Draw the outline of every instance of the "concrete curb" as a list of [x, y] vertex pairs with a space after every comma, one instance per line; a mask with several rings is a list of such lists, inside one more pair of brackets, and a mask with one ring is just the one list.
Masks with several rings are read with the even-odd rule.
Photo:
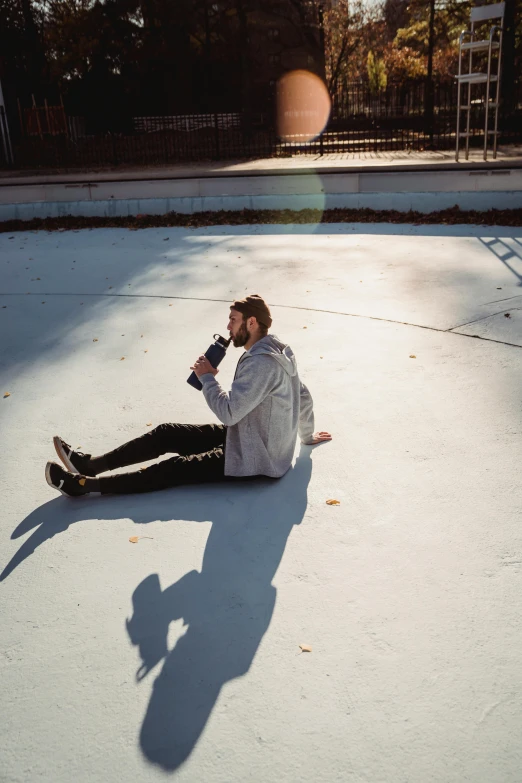
[[77, 217], [118, 217], [142, 214], [149, 215], [160, 215], [172, 212], [191, 214], [198, 212], [228, 210], [299, 210], [308, 208], [321, 210], [341, 208], [409, 211], [414, 210], [427, 213], [457, 206], [462, 210], [514, 209], [522, 207], [522, 191], [453, 191], [449, 192], [393, 193], [388, 192], [302, 195], [232, 196], [191, 198], [107, 199], [101, 200], [37, 202], [0, 205], [0, 221], [19, 220], [26, 221], [36, 218], [43, 218], [72, 216]]

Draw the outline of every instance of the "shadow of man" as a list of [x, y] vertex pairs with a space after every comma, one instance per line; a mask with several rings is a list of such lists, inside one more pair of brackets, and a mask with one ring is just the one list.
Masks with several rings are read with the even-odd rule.
[[[169, 771], [175, 770], [188, 758], [204, 729], [223, 684], [248, 672], [261, 641], [269, 626], [276, 600], [276, 589], [271, 583], [280, 562], [291, 530], [303, 520], [307, 504], [307, 489], [311, 474], [311, 449], [303, 446], [294, 467], [280, 480], [234, 486], [228, 497], [228, 508], [212, 499], [212, 488], [198, 488], [197, 516], [200, 520], [207, 505], [212, 526], [207, 542], [201, 572], [191, 571], [162, 592], [158, 574], [152, 574], [142, 581], [133, 594], [133, 615], [126, 623], [131, 642], [138, 647], [142, 662], [135, 677], [139, 682], [164, 658], [164, 666], [155, 681], [140, 733], [141, 750], [149, 761]], [[181, 618], [188, 629], [172, 650], [168, 650], [167, 636], [170, 623]], [[185, 519], [194, 519], [194, 510], [187, 505]]]

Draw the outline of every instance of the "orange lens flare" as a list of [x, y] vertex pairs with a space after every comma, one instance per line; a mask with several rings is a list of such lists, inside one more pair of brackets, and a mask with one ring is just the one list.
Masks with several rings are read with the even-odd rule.
[[321, 134], [327, 124], [331, 108], [331, 100], [324, 82], [316, 74], [303, 70], [296, 70], [283, 75], [278, 82], [276, 95], [277, 127], [279, 137], [285, 141], [297, 143], [311, 141]]

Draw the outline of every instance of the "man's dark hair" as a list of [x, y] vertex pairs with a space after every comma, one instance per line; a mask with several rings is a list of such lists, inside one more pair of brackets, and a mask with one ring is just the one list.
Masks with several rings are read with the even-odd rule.
[[266, 336], [268, 330], [272, 324], [272, 319], [269, 307], [264, 300], [259, 294], [251, 294], [242, 299], [234, 301], [231, 307], [239, 312], [243, 314], [243, 321], [245, 321], [245, 317], [255, 317], [258, 323], [263, 337]]
[[[258, 325], [259, 334], [261, 335], [261, 338], [265, 337], [268, 333], [268, 329], [269, 327], [264, 324], [257, 321]], [[245, 325], [249, 317], [257, 317], [255, 316], [242, 314], [243, 322]]]

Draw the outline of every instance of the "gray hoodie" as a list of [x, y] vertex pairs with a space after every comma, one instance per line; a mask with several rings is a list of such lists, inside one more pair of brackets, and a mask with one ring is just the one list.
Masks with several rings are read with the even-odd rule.
[[200, 377], [206, 402], [215, 415], [227, 428], [225, 456], [225, 475], [236, 476], [265, 475], [271, 477], [282, 477], [291, 466], [298, 433], [303, 443], [311, 443], [314, 427], [313, 401], [307, 388], [299, 379], [296, 361], [292, 350], [274, 335], [267, 335], [256, 343], [240, 357], [231, 389], [228, 393], [223, 390], [213, 374], [205, 374]]

